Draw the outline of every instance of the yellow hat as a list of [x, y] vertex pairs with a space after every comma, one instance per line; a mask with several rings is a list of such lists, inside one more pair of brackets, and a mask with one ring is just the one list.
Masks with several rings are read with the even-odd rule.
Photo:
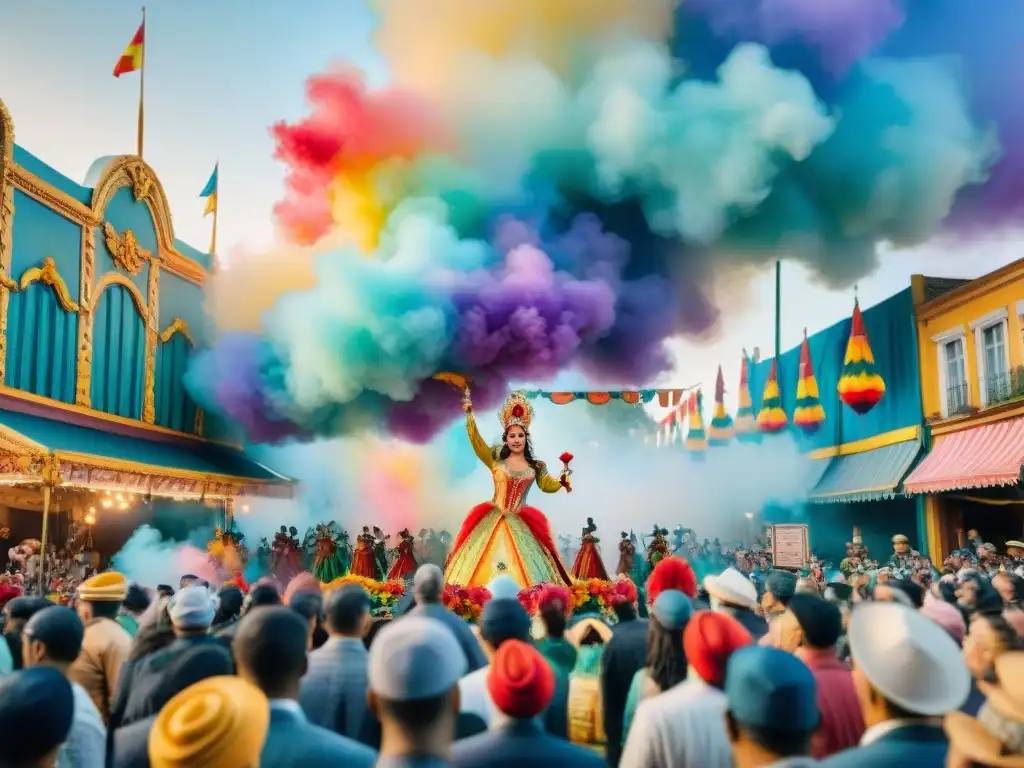
[[910, 540], [906, 535], [902, 534], [897, 534], [892, 537], [892, 543], [895, 544], [901, 543], [905, 543], [909, 544]]
[[124, 600], [127, 590], [127, 582], [123, 574], [113, 571], [107, 571], [93, 576], [83, 582], [78, 589], [78, 595], [79, 599], [90, 602], [119, 602]]
[[160, 711], [149, 734], [148, 751], [151, 768], [250, 768], [259, 764], [259, 760], [269, 726], [269, 701], [257, 687], [236, 676], [218, 676], [205, 679], [179, 692]]

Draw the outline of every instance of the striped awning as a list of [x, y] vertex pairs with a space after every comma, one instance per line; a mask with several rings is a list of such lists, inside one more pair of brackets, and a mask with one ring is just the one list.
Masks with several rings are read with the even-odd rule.
[[1024, 416], [952, 433], [942, 439], [905, 481], [904, 488], [907, 493], [919, 494], [987, 487], [1012, 485], [1019, 482], [1024, 455]]
[[854, 454], [843, 455], [833, 458], [820, 479], [809, 495], [809, 500], [815, 503], [859, 502], [893, 498], [898, 493], [901, 482], [920, 453], [921, 446], [919, 440], [915, 439]]

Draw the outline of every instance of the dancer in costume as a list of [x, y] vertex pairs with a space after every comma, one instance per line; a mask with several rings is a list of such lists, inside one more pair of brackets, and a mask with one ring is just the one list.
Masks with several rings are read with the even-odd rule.
[[374, 553], [375, 539], [368, 526], [363, 526], [362, 531], [357, 538], [352, 560], [351, 573], [354, 575], [376, 580], [378, 576]]
[[628, 532], [622, 531], [619, 546], [620, 557], [616, 571], [616, 575], [624, 575], [629, 577], [633, 576], [636, 551], [636, 547], [633, 541], [631, 541]]
[[[335, 521], [318, 524], [312, 533], [314, 550], [312, 574], [322, 583], [326, 584], [345, 575], [347, 556], [347, 535], [340, 528]], [[307, 533], [307, 541], [311, 537]]]
[[383, 581], [388, 573], [388, 543], [390, 539], [390, 534], [385, 535], [381, 529], [375, 526], [372, 530], [374, 538], [374, 554], [377, 574], [376, 579]]
[[576, 556], [572, 570], [572, 577], [579, 580], [599, 579], [608, 581], [608, 574], [601, 558], [598, 546], [600, 539], [594, 535], [597, 530], [592, 518], [587, 517], [587, 527], [582, 529], [580, 549]]
[[[528, 432], [534, 411], [522, 393], [512, 393], [500, 412], [499, 419], [503, 429], [501, 445], [491, 447], [477, 429], [467, 389], [464, 396], [467, 430], [471, 444], [478, 458], [492, 473], [494, 495], [491, 501], [478, 505], [471, 510], [456, 539], [445, 571], [446, 583], [467, 586], [484, 586], [496, 575], [505, 572], [526, 588], [539, 583], [571, 584], [571, 579], [560, 559], [546, 518], [537, 508], [523, 504], [534, 482], [546, 494], [571, 489], [567, 468], [557, 480], [549, 474], [544, 463], [534, 458]], [[572, 457], [565, 455], [564, 463]]]
[[414, 574], [418, 567], [414, 552], [416, 540], [407, 528], [399, 532], [400, 540], [397, 549], [397, 557], [388, 574], [387, 579], [405, 579], [410, 577]]
[[305, 570], [301, 550], [296, 539], [297, 531], [293, 526], [290, 530], [282, 525], [275, 535], [271, 550], [270, 572], [281, 585], [287, 585], [295, 575]]
[[647, 555], [648, 565], [651, 571], [654, 569], [661, 560], [669, 555], [669, 547], [667, 539], [668, 531], [656, 524], [651, 535], [652, 539], [650, 543], [647, 547]]

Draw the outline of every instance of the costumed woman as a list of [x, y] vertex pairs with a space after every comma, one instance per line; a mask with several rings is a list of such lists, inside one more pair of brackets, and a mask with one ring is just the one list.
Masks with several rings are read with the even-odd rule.
[[608, 575], [597, 546], [600, 540], [594, 535], [597, 530], [592, 518], [587, 517], [587, 527], [582, 529], [581, 546], [576, 556], [572, 570], [572, 575], [575, 579], [582, 580], [596, 579], [608, 580]]
[[623, 575], [629, 577], [633, 576], [636, 549], [635, 544], [631, 541], [627, 532], [622, 531], [619, 546], [620, 557], [616, 571], [616, 576]]
[[[512, 393], [498, 415], [503, 430], [501, 444], [491, 447], [481, 436], [473, 415], [469, 392], [465, 389], [463, 402], [469, 439], [477, 458], [491, 471], [495, 493], [491, 501], [479, 504], [470, 511], [455, 540], [445, 573], [446, 583], [467, 586], [486, 586], [495, 576], [505, 573], [525, 588], [542, 583], [572, 584], [571, 579], [560, 559], [547, 519], [539, 510], [524, 503], [531, 487], [535, 484], [546, 494], [571, 489], [567, 470], [557, 480], [549, 474], [544, 463], [534, 458], [528, 434], [534, 411], [522, 393]], [[572, 460], [567, 454], [562, 461]]]
[[352, 561], [351, 574], [362, 577], [377, 580], [378, 576], [374, 550], [375, 546], [375, 537], [370, 531], [368, 526], [363, 526], [362, 531], [357, 537]]
[[416, 571], [418, 567], [414, 552], [416, 541], [407, 527], [399, 532], [400, 541], [397, 547], [397, 557], [387, 576], [388, 580], [397, 579], [403, 580], [412, 576]]
[[270, 571], [274, 578], [282, 585], [287, 585], [293, 577], [305, 570], [303, 561], [302, 552], [296, 537], [298, 532], [294, 527], [288, 528], [283, 524], [275, 535], [271, 548]]
[[345, 575], [347, 549], [347, 537], [337, 524], [332, 521], [328, 523], [321, 523], [317, 525], [313, 533], [315, 541], [312, 573], [320, 583], [327, 584]]

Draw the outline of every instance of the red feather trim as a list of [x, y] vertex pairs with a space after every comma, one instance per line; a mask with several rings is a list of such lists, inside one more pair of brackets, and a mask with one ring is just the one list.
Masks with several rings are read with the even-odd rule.
[[693, 569], [685, 558], [673, 556], [661, 560], [654, 569], [648, 581], [647, 592], [648, 602], [653, 603], [660, 593], [667, 590], [676, 590], [681, 591], [692, 599], [696, 596], [697, 588], [697, 578]]

